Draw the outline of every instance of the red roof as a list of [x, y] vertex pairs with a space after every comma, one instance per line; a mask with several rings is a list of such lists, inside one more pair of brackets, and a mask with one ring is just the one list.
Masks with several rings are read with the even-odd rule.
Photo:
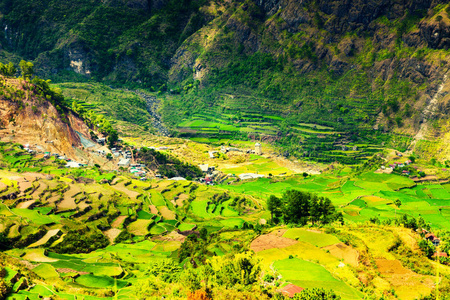
[[291, 298], [293, 298], [295, 294], [299, 293], [305, 289], [298, 286], [292, 284], [288, 284], [288, 285], [282, 288], [281, 291], [282, 294]]
[[[448, 257], [448, 254], [444, 252], [439, 252], [439, 257]], [[433, 256], [434, 257], [438, 256], [438, 254], [436, 251]]]

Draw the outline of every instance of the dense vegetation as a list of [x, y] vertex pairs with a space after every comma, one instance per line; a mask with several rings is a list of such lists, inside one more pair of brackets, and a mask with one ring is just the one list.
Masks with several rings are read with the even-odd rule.
[[198, 166], [183, 162], [179, 159], [169, 154], [164, 153], [150, 148], [143, 147], [136, 154], [136, 159], [144, 164], [148, 167], [152, 169], [157, 169], [160, 175], [166, 177], [170, 178], [175, 177], [182, 177], [191, 179], [194, 178], [201, 177], [202, 173]]
[[281, 217], [286, 224], [294, 223], [295, 224], [306, 225], [309, 221], [313, 224], [318, 223], [327, 224], [339, 219], [343, 222], [343, 218], [342, 214], [338, 214], [330, 199], [316, 196], [316, 195], [295, 190], [288, 190], [283, 195], [281, 199], [273, 195], [270, 196], [267, 202], [268, 209], [271, 213], [271, 218], [274, 223], [278, 223]]

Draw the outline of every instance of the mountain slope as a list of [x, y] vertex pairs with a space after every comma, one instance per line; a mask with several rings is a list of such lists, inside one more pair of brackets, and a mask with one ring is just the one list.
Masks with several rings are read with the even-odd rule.
[[[405, 150], [410, 140], [422, 128], [421, 123], [435, 123], [434, 129], [447, 118], [448, 107], [445, 95], [435, 97], [447, 71], [450, 24], [448, 4], [443, 1], [297, 1], [291, 0], [249, 1], [148, 1], [132, 0], [97, 2], [79, 0], [70, 3], [10, 0], [0, 4], [0, 23], [5, 30], [0, 33], [0, 41], [4, 49], [35, 61], [39, 70], [60, 80], [84, 80], [88, 78], [117, 84], [136, 85], [166, 94], [163, 110], [163, 119], [175, 129], [200, 135], [197, 129], [185, 125], [198, 120], [227, 125], [212, 125], [219, 134], [240, 138], [267, 138], [277, 141], [291, 153], [317, 157], [316, 150], [332, 150], [352, 142], [364, 145], [371, 141], [378, 146], [390, 139], [383, 132], [395, 132]], [[292, 127], [301, 123], [332, 128], [336, 134], [326, 134], [324, 141], [317, 133], [291, 138]], [[283, 118], [283, 122], [266, 124], [269, 129], [239, 128], [245, 122], [255, 122], [238, 114], [259, 114]], [[432, 98], [434, 110], [441, 113], [429, 114]], [[425, 133], [426, 140], [437, 137]], [[231, 130], [233, 126], [238, 127], [238, 132]]]
[[75, 131], [89, 137], [89, 129], [79, 117], [73, 114], [73, 112], [63, 107], [61, 103], [63, 98], [59, 93], [48, 89], [47, 83], [42, 80], [31, 82], [22, 79], [8, 78], [1, 76], [0, 99], [0, 136], [3, 141], [13, 141], [24, 145], [28, 144], [32, 147], [43, 152], [46, 151], [63, 154], [71, 157], [75, 157], [75, 149], [82, 146], [79, 135]]

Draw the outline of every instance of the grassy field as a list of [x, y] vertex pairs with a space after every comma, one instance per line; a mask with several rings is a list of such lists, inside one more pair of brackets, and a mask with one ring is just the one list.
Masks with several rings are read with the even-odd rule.
[[344, 299], [361, 299], [362, 295], [360, 292], [335, 278], [324, 268], [317, 264], [295, 258], [291, 259], [290, 258], [274, 262], [274, 268], [282, 275], [284, 279], [304, 288], [316, 288], [320, 287], [328, 289], [332, 289]]

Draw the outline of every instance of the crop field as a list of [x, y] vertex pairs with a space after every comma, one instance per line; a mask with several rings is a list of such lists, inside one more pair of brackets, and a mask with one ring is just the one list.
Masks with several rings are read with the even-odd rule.
[[[1, 195], [13, 194], [17, 196], [5, 198], [0, 205], [0, 233], [4, 232], [20, 246], [4, 253], [14, 258], [26, 261], [34, 267], [33, 271], [45, 280], [63, 280], [71, 288], [92, 289], [98, 291], [118, 290], [117, 299], [125, 298], [141, 278], [146, 278], [149, 265], [169, 259], [177, 259], [182, 244], [194, 230], [205, 228], [214, 238], [206, 248], [209, 254], [224, 255], [252, 244], [264, 270], [276, 270], [284, 280], [305, 287], [330, 287], [344, 299], [359, 299], [362, 294], [357, 290], [358, 280], [352, 268], [360, 267], [360, 250], [353, 244], [347, 243], [338, 235], [309, 228], [283, 228], [271, 233], [242, 229], [270, 221], [270, 214], [265, 208], [269, 195], [282, 196], [288, 189], [296, 189], [330, 198], [338, 211], [343, 213], [345, 225], [362, 224], [374, 218], [382, 220], [398, 216], [421, 217], [437, 229], [450, 229], [450, 190], [448, 184], [417, 183], [407, 177], [394, 174], [377, 174], [369, 170], [356, 175], [349, 167], [318, 175], [305, 176], [301, 175], [276, 176], [211, 186], [192, 181], [174, 181], [154, 179], [144, 182], [116, 173], [107, 173], [112, 182], [101, 181], [106, 176], [92, 168], [82, 168], [74, 175], [71, 170], [61, 169], [51, 161], [36, 163], [33, 157], [26, 159], [30, 167], [40, 164], [52, 177], [40, 177], [36, 180], [37, 175], [20, 173], [19, 166], [0, 171]], [[394, 235], [383, 229], [359, 229], [351, 233], [354, 240], [363, 240], [365, 245], [377, 259], [394, 260], [396, 256], [387, 250], [395, 241]], [[255, 172], [275, 175], [284, 171], [265, 158], [257, 155], [249, 155], [249, 165], [230, 169], [236, 173]], [[65, 294], [43, 285], [14, 295], [21, 298], [50, 294], [69, 299], [76, 299], [72, 293]], [[248, 204], [242, 209], [232, 203], [236, 197], [246, 198]], [[422, 283], [424, 292], [428, 278], [413, 274], [411, 281]], [[84, 248], [98, 241], [103, 241], [102, 246], [84, 253]], [[311, 130], [333, 130], [333, 129], [303, 125]], [[77, 239], [78, 235], [89, 241], [86, 245]], [[407, 295], [407, 289], [403, 286], [398, 292]], [[394, 203], [395, 199], [402, 202], [397, 208]], [[27, 182], [22, 179], [27, 176], [31, 179]], [[219, 200], [218, 196], [225, 196], [225, 200]], [[249, 120], [245, 126], [253, 126]], [[89, 178], [90, 184], [82, 183]], [[130, 274], [130, 265], [135, 266]]]
[[[315, 176], [305, 179], [301, 176], [293, 176], [284, 180], [265, 178], [237, 184], [219, 186], [225, 190], [232, 191], [259, 198], [266, 199], [272, 194], [280, 197], [287, 189], [296, 189], [307, 192], [311, 192], [330, 199], [338, 208], [344, 212], [344, 217], [350, 221], [359, 222], [375, 217], [381, 220], [404, 214], [417, 218], [421, 216], [428, 222], [441, 229], [450, 229], [450, 218], [446, 213], [450, 208], [450, 195], [444, 185], [436, 184], [432, 186], [417, 184], [409, 178], [393, 174], [377, 174], [369, 171], [355, 178], [343, 177], [335, 177], [329, 174]], [[401, 205], [398, 209], [392, 202], [397, 199], [401, 200]]]
[[[260, 136], [269, 136], [276, 137], [279, 133], [283, 131], [283, 121], [286, 121], [286, 117], [282, 117], [283, 113], [279, 111], [276, 116], [270, 112], [266, 114], [256, 113], [252, 111], [249, 107], [241, 107], [243, 103], [224, 95], [224, 103], [216, 103], [217, 106], [213, 108], [207, 108], [200, 113], [194, 114], [178, 122], [175, 127], [181, 135], [187, 137], [196, 142], [218, 145], [232, 141], [233, 143], [238, 140], [247, 140], [249, 134]], [[327, 162], [340, 161], [348, 163], [354, 163], [366, 160], [381, 150], [378, 144], [362, 143], [346, 143], [346, 147], [334, 146], [346, 135], [330, 126], [304, 122], [296, 123], [289, 125], [289, 134], [302, 143], [302, 150], [310, 152], [309, 159], [320, 162]], [[217, 107], [221, 107], [226, 110], [232, 108], [236, 109], [239, 105], [240, 114], [235, 114], [219, 113]], [[284, 143], [275, 143], [277, 146], [284, 147]], [[301, 151], [297, 152], [300, 156]]]
[[320, 232], [318, 233], [313, 231], [309, 231], [304, 229], [290, 229], [285, 232], [283, 236], [284, 237], [292, 239], [299, 241], [307, 242], [318, 247], [322, 247], [331, 245], [336, 244], [340, 242], [335, 236], [324, 234]]
[[295, 284], [306, 288], [325, 287], [332, 289], [343, 297], [343, 299], [360, 299], [361, 293], [343, 282], [336, 279], [323, 267], [317, 264], [295, 258], [291, 259], [290, 258], [274, 262], [274, 269], [275, 267], [285, 279]]

